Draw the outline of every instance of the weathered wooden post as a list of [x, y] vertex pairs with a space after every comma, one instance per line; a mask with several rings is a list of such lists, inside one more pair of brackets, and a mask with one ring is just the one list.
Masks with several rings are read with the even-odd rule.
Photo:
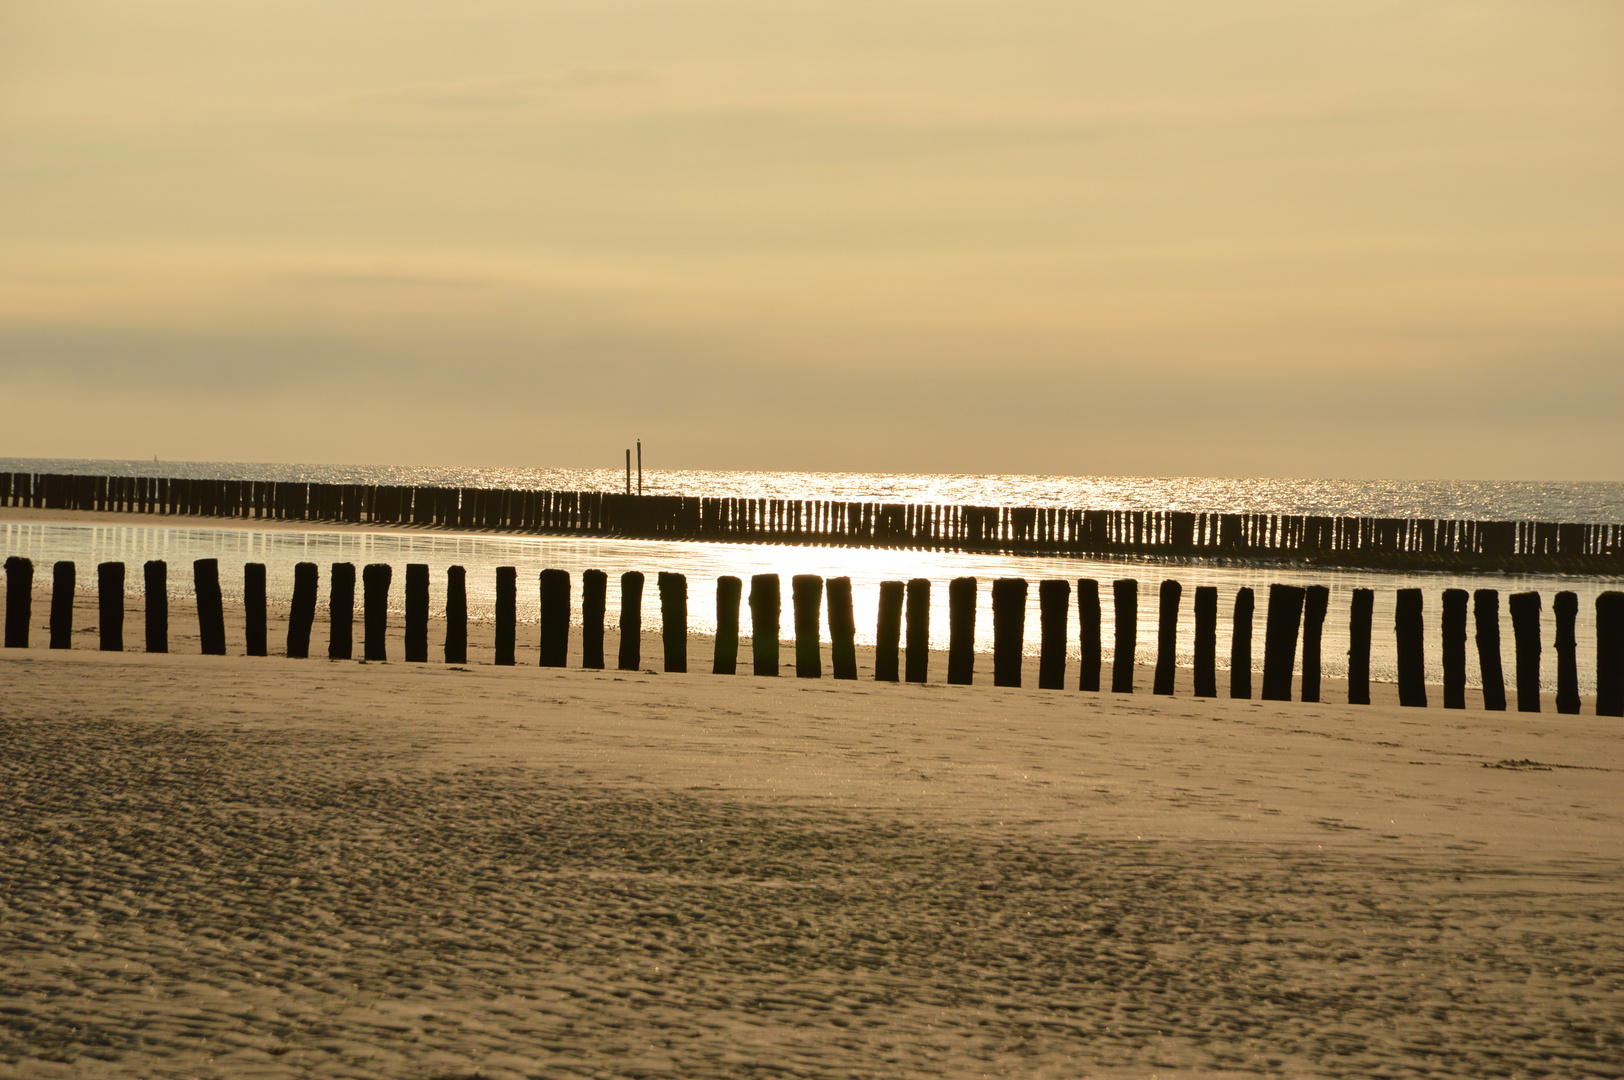
[[1369, 678], [1371, 649], [1373, 632], [1374, 590], [1366, 588], [1357, 588], [1352, 591], [1350, 609], [1350, 641], [1348, 675], [1348, 700], [1350, 704], [1370, 705], [1370, 685]]
[[1596, 715], [1624, 717], [1624, 591], [1607, 591], [1598, 595], [1596, 602], [1597, 689], [1596, 696]]
[[517, 594], [517, 567], [499, 565], [496, 569], [496, 575], [494, 663], [499, 666], [512, 666], [516, 664], [516, 616]]
[[686, 647], [687, 643], [687, 592], [685, 575], [678, 573], [659, 572], [658, 579], [662, 618], [662, 636], [664, 651], [664, 671], [675, 673], [685, 673], [687, 669]]
[[848, 576], [828, 578], [825, 586], [828, 602], [828, 618], [831, 635], [831, 653], [833, 677], [838, 680], [855, 680], [857, 676], [855, 644], [855, 622], [851, 581]]
[[430, 597], [430, 569], [428, 564], [410, 563], [405, 567], [404, 660], [409, 663], [426, 663], [428, 659], [428, 632]]
[[1417, 587], [1397, 590], [1395, 613], [1395, 627], [1400, 705], [1406, 707], [1427, 707], [1427, 696], [1425, 686], [1423, 601], [1422, 590]]
[[1266, 617], [1264, 665], [1261, 700], [1291, 701], [1291, 684], [1305, 594], [1304, 588], [1271, 583]]
[[49, 624], [49, 648], [54, 649], [72, 649], [73, 608], [76, 580], [76, 567], [72, 561], [57, 561], [53, 567], [53, 585]]
[[444, 661], [448, 664], [467, 664], [467, 608], [465, 567], [453, 565], [447, 568], [446, 606], [445, 611], [446, 622], [444, 646]]
[[795, 639], [796, 673], [798, 678], [817, 678], [821, 676], [821, 660], [819, 642], [823, 580], [819, 575], [802, 574], [792, 577], [792, 596]]
[[101, 651], [123, 652], [124, 592], [126, 571], [124, 562], [105, 562], [98, 565], [99, 638]]
[[266, 566], [262, 563], [247, 563], [244, 567], [244, 583], [245, 653], [249, 656], [268, 656], [268, 644], [267, 610], [268, 606]]
[[[318, 569], [316, 564], [311, 562], [298, 562], [294, 568], [294, 580], [286, 642], [286, 655], [290, 658], [303, 659], [309, 656], [310, 641], [318, 598]], [[148, 593], [150, 610], [152, 583], [149, 576]]]
[[1063, 578], [1040, 581], [1039, 590], [1040, 618], [1040, 656], [1039, 689], [1064, 689], [1066, 652], [1071, 591], [1071, 583]]
[[1167, 579], [1160, 584], [1159, 594], [1157, 659], [1153, 679], [1153, 695], [1173, 696], [1176, 670], [1177, 621], [1182, 592], [1182, 585], [1177, 580]]
[[999, 578], [994, 580], [992, 588], [994, 643], [994, 686], [1020, 687], [1022, 683], [1022, 666], [1024, 643], [1024, 624], [1028, 584], [1023, 578]]
[[604, 645], [607, 604], [607, 573], [597, 569], [586, 569], [582, 575], [582, 599], [583, 621], [582, 634], [583, 650], [582, 669], [600, 670], [605, 668]]
[[877, 622], [877, 641], [875, 659], [875, 681], [897, 682], [900, 678], [900, 668], [899, 659], [905, 586], [902, 581], [881, 581], [879, 588], [879, 600]]
[[1577, 677], [1577, 652], [1576, 623], [1578, 607], [1577, 593], [1560, 590], [1553, 599], [1553, 612], [1556, 623], [1554, 646], [1557, 654], [1558, 670], [1558, 684], [1556, 704], [1558, 714], [1579, 714], [1581, 706]]
[[1115, 630], [1112, 687], [1112, 693], [1133, 693], [1137, 634], [1137, 606], [1138, 584], [1137, 579], [1117, 579], [1113, 584]]
[[716, 599], [717, 609], [717, 631], [713, 669], [713, 674], [736, 675], [739, 640], [742, 588], [742, 580], [735, 576], [723, 576], [718, 578]]
[[388, 564], [368, 564], [363, 569], [363, 624], [364, 628], [363, 657], [366, 661], [383, 662], [387, 660], [386, 634], [388, 596], [392, 580], [392, 567]]
[[163, 560], [149, 560], [144, 565], [145, 642], [147, 653], [168, 653], [168, 620], [167, 565]]
[[1079, 691], [1099, 692], [1103, 660], [1102, 633], [1102, 617], [1098, 583], [1095, 579], [1078, 579], [1077, 586], [1079, 617], [1080, 670]]
[[1441, 619], [1444, 709], [1465, 709], [1467, 621], [1468, 595], [1467, 590], [1452, 588], [1443, 591]]
[[1473, 598], [1476, 643], [1483, 689], [1485, 711], [1505, 711], [1507, 704], [1503, 668], [1499, 621], [1499, 598], [1497, 589], [1480, 589], [1474, 591]]
[[779, 672], [779, 645], [781, 606], [780, 578], [777, 574], [753, 574], [748, 600], [752, 617], [752, 644], [753, 674], [757, 676], [777, 676]]
[[1540, 593], [1531, 591], [1511, 595], [1508, 604], [1513, 622], [1516, 658], [1517, 709], [1521, 712], [1541, 712], [1540, 693], [1540, 670], [1541, 648], [1539, 621], [1542, 606]]
[[541, 571], [539, 579], [539, 617], [540, 645], [538, 663], [540, 667], [566, 667], [567, 661], [570, 603], [570, 581], [568, 571], [550, 567]]
[[1218, 600], [1217, 586], [1198, 586], [1195, 591], [1194, 606], [1195, 626], [1193, 648], [1194, 656], [1193, 689], [1194, 697], [1217, 697], [1216, 678], [1216, 635]]
[[[974, 645], [976, 617], [977, 579], [970, 576], [962, 576], [949, 580], [949, 649], [947, 683], [954, 685], [969, 685], [973, 683], [975, 656]], [[909, 681], [925, 681], [922, 673], [919, 679]], [[928, 605], [928, 582], [925, 595]]]
[[11, 556], [6, 559], [5, 568], [7, 579], [7, 598], [4, 642], [5, 648], [27, 648], [29, 644], [29, 625], [31, 617], [31, 595], [33, 580], [33, 565], [30, 559], [18, 556]]
[[194, 560], [194, 587], [199, 625], [201, 653], [205, 655], [224, 655], [226, 651], [223, 610], [223, 600], [218, 571], [218, 560], [210, 558]]
[[906, 621], [905, 680], [912, 683], [922, 683], [927, 680], [929, 656], [929, 633], [930, 581], [924, 578], [909, 579], [906, 592]]
[[625, 671], [641, 671], [640, 647], [641, 643], [641, 608], [645, 579], [642, 572], [631, 571], [621, 574], [621, 599], [617, 669]]
[[353, 563], [344, 562], [331, 564], [329, 579], [329, 617], [330, 624], [328, 654], [329, 660], [348, 660], [353, 658], [353, 629], [356, 574]]
[[1300, 700], [1307, 702], [1319, 702], [1321, 698], [1323, 628], [1329, 605], [1329, 588], [1322, 585], [1310, 585], [1305, 590], [1303, 624], [1303, 664]]
[[1249, 586], [1237, 589], [1234, 606], [1232, 628], [1230, 690], [1231, 699], [1250, 699], [1252, 695], [1252, 643], [1255, 603], [1254, 592]]

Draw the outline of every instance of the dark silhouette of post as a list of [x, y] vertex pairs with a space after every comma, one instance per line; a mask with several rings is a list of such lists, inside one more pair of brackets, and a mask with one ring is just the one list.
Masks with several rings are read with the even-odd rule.
[[687, 592], [685, 575], [678, 573], [659, 572], [657, 581], [660, 598], [662, 621], [662, 638], [664, 650], [664, 671], [674, 673], [685, 673], [687, 669], [686, 647], [687, 643]]
[[1539, 621], [1542, 606], [1539, 592], [1529, 592], [1512, 594], [1508, 602], [1513, 624], [1516, 660], [1517, 709], [1521, 712], [1541, 712], [1540, 695], [1540, 670], [1541, 648]]
[[795, 641], [796, 673], [799, 678], [821, 678], [821, 659], [819, 642], [823, 580], [819, 575], [802, 574], [792, 577], [792, 594]]
[[49, 624], [49, 648], [54, 649], [72, 649], [73, 606], [76, 580], [76, 567], [72, 561], [57, 561], [53, 567], [53, 584]]
[[428, 659], [428, 631], [430, 596], [430, 569], [428, 564], [408, 563], [405, 572], [405, 602], [403, 656], [407, 663], [426, 663]]
[[1305, 589], [1303, 622], [1302, 677], [1300, 700], [1307, 702], [1319, 702], [1321, 697], [1323, 627], [1328, 612], [1329, 588], [1322, 585], [1312, 585]]
[[1427, 707], [1427, 696], [1425, 686], [1423, 601], [1422, 590], [1417, 587], [1397, 590], [1395, 613], [1395, 630], [1397, 654], [1399, 701], [1402, 707]]
[[167, 564], [162, 560], [149, 560], [144, 565], [145, 646], [148, 653], [168, 653], [168, 619]]
[[829, 578], [825, 583], [828, 605], [828, 619], [831, 636], [832, 677], [839, 680], [855, 680], [857, 676], [855, 644], [855, 622], [851, 581], [848, 576]]
[[753, 674], [757, 676], [777, 676], [779, 672], [779, 644], [781, 609], [781, 596], [780, 581], [777, 574], [753, 574], [748, 601], [752, 617], [752, 648]]
[[1553, 599], [1553, 612], [1556, 624], [1554, 644], [1558, 666], [1558, 682], [1556, 705], [1558, 714], [1579, 714], [1581, 706], [1577, 675], [1577, 649], [1576, 626], [1578, 603], [1577, 593], [1561, 590]]
[[1103, 661], [1102, 632], [1102, 617], [1098, 583], [1095, 579], [1079, 579], [1077, 585], [1079, 620], [1080, 669], [1078, 686], [1080, 691], [1099, 692]]
[[226, 650], [223, 611], [223, 600], [218, 571], [218, 561], [213, 558], [194, 560], [194, 587], [199, 625], [201, 653], [205, 655], [225, 655]]
[[268, 655], [268, 637], [267, 614], [268, 604], [266, 566], [262, 563], [247, 563], [244, 567], [244, 617], [245, 655], [262, 657]]
[[446, 605], [445, 610], [446, 621], [444, 647], [444, 663], [460, 665], [467, 663], [467, 605], [465, 568], [458, 564], [447, 567]]
[[582, 572], [582, 607], [583, 617], [582, 636], [583, 650], [582, 669], [600, 670], [605, 668], [604, 645], [607, 603], [607, 573], [597, 569], [588, 569]]
[[1194, 656], [1193, 690], [1194, 696], [1212, 698], [1217, 696], [1216, 675], [1216, 635], [1218, 600], [1218, 591], [1216, 586], [1198, 586], [1195, 591], [1194, 604], [1195, 627], [1193, 648]]
[[119, 562], [106, 562], [98, 565], [98, 606], [100, 651], [123, 651], [125, 563]]
[[1467, 624], [1468, 596], [1467, 590], [1451, 588], [1444, 591], [1442, 598], [1442, 613], [1441, 618], [1444, 708], [1449, 709], [1465, 709]]
[[896, 682], [900, 680], [900, 649], [905, 586], [902, 581], [881, 581], [879, 588], [879, 597], [875, 662], [875, 681]]
[[1266, 618], [1264, 666], [1262, 680], [1261, 700], [1291, 701], [1291, 684], [1299, 631], [1305, 599], [1305, 590], [1297, 586], [1270, 584]]
[[906, 592], [906, 621], [905, 680], [911, 683], [922, 683], [927, 680], [929, 656], [930, 581], [924, 578], [909, 579]]
[[1475, 634], [1486, 711], [1505, 711], [1507, 704], [1503, 669], [1499, 619], [1499, 596], [1496, 589], [1478, 589], [1473, 594]]
[[328, 656], [330, 660], [348, 660], [353, 658], [353, 631], [355, 584], [356, 578], [354, 564], [346, 562], [332, 564], [330, 569], [329, 590], [329, 603], [330, 625]]
[[392, 569], [390, 564], [367, 564], [363, 569], [363, 623], [364, 627], [363, 656], [366, 661], [383, 662], [387, 660], [386, 634], [388, 597], [392, 580]]
[[1230, 699], [1250, 699], [1252, 695], [1252, 642], [1255, 604], [1254, 591], [1249, 587], [1242, 587], [1237, 590], [1233, 613], [1231, 655]]
[[[947, 683], [954, 685], [972, 685], [974, 676], [976, 604], [978, 583], [976, 577], [962, 576], [949, 580], [949, 649]], [[922, 673], [919, 679], [910, 681], [925, 681]], [[928, 598], [928, 582], [925, 593]]]
[[1624, 717], [1624, 592], [1608, 591], [1600, 594], [1596, 601], [1596, 628], [1597, 668], [1596, 715], [1602, 716]]
[[495, 651], [494, 664], [501, 666], [513, 666], [516, 662], [516, 615], [517, 593], [517, 567], [499, 565], [496, 569], [495, 626]]
[[645, 579], [642, 572], [631, 571], [621, 574], [621, 599], [617, 669], [625, 671], [641, 671], [640, 647], [641, 643], [641, 608]]
[[723, 576], [718, 578], [716, 599], [717, 609], [717, 633], [713, 666], [713, 674], [731, 675], [736, 674], [739, 647], [742, 588], [742, 580], [735, 576]]
[[567, 570], [550, 568], [541, 571], [539, 581], [539, 601], [540, 645], [538, 663], [541, 667], [567, 667], [570, 606], [570, 579]]
[[1065, 669], [1071, 589], [1070, 581], [1062, 579], [1042, 580], [1039, 585], [1040, 635], [1039, 688], [1062, 690], [1065, 685]]
[[1133, 693], [1137, 633], [1137, 606], [1138, 582], [1134, 579], [1117, 579], [1113, 584], [1115, 632], [1112, 685], [1112, 693]]
[[1370, 661], [1373, 632], [1374, 590], [1366, 588], [1357, 588], [1352, 591], [1350, 610], [1350, 641], [1348, 675], [1348, 704], [1370, 705]]
[[1182, 592], [1181, 584], [1177, 580], [1167, 579], [1160, 584], [1159, 594], [1157, 659], [1153, 677], [1153, 695], [1173, 696], [1176, 670], [1177, 621]]
[[994, 686], [1020, 687], [1022, 683], [1022, 667], [1024, 643], [1024, 625], [1028, 583], [1023, 578], [999, 578], [994, 580], [992, 588], [994, 643]]
[[31, 595], [33, 580], [33, 565], [30, 559], [18, 556], [11, 556], [6, 559], [7, 597], [4, 638], [4, 647], [9, 648], [27, 648], [29, 644], [29, 625], [31, 617]]
[[[318, 566], [311, 562], [298, 562], [294, 569], [294, 581], [286, 643], [286, 654], [289, 658], [308, 659], [311, 636], [318, 598]], [[151, 591], [151, 579], [149, 578], [149, 606]]]

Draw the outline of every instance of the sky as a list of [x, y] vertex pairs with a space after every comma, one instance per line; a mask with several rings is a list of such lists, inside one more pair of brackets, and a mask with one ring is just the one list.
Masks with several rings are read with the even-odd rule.
[[1605, 2], [899, 0], [0, 0], [0, 456], [615, 468], [635, 438], [658, 467], [996, 473], [1624, 480], [1624, 4]]

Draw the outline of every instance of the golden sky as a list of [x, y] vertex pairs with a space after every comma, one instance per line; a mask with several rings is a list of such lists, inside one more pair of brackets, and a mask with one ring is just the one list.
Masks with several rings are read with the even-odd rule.
[[596, 0], [0, 0], [0, 455], [614, 467], [635, 437], [662, 466], [995, 472], [1624, 479], [1624, 3], [1608, 2], [923, 2]]

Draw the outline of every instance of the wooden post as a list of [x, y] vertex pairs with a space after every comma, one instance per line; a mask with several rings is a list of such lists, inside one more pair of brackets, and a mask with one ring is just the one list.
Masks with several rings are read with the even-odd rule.
[[994, 642], [994, 686], [1018, 687], [1022, 686], [1022, 666], [1024, 643], [1024, 624], [1028, 584], [1023, 578], [999, 578], [994, 580], [992, 587]]
[[645, 579], [642, 572], [631, 571], [621, 574], [621, 604], [619, 622], [619, 638], [617, 668], [624, 671], [641, 671], [640, 647], [641, 643], [641, 608]]
[[388, 597], [392, 580], [392, 569], [389, 564], [368, 564], [363, 569], [363, 623], [364, 627], [363, 656], [366, 661], [386, 662], [387, 658], [386, 638]]
[[406, 566], [405, 585], [404, 660], [409, 663], [426, 663], [428, 659], [428, 631], [430, 600], [430, 569], [428, 564], [410, 563]]
[[797, 575], [792, 578], [792, 597], [795, 640], [796, 673], [798, 678], [817, 678], [821, 676], [821, 662], [819, 639], [823, 580], [819, 575]]
[[1195, 627], [1193, 649], [1194, 655], [1193, 690], [1194, 696], [1212, 698], [1217, 696], [1216, 681], [1216, 636], [1218, 593], [1217, 586], [1196, 586], [1194, 604]]
[[658, 579], [662, 619], [662, 637], [664, 649], [664, 671], [674, 673], [685, 673], [687, 669], [686, 647], [687, 643], [687, 598], [686, 579], [683, 574], [659, 572]]
[[447, 579], [445, 617], [444, 663], [460, 665], [467, 663], [467, 608], [465, 568], [458, 564], [447, 567]]
[[1539, 618], [1542, 605], [1539, 593], [1530, 591], [1511, 595], [1508, 604], [1513, 622], [1516, 656], [1517, 709], [1521, 712], [1540, 712], [1540, 668], [1541, 648]]
[[1350, 610], [1350, 642], [1348, 672], [1348, 700], [1350, 704], [1370, 705], [1370, 685], [1369, 678], [1371, 649], [1373, 632], [1374, 590], [1366, 588], [1357, 588], [1352, 591]]
[[1252, 642], [1255, 604], [1254, 591], [1249, 587], [1242, 587], [1237, 590], [1233, 614], [1231, 656], [1230, 695], [1232, 699], [1249, 700], [1252, 696]]
[[76, 567], [72, 561], [57, 561], [53, 567], [53, 586], [49, 625], [49, 648], [54, 649], [72, 649], [73, 608], [76, 579]]
[[499, 565], [496, 569], [495, 626], [495, 652], [494, 663], [499, 666], [512, 666], [516, 664], [516, 615], [517, 593], [517, 567]]
[[218, 560], [210, 558], [194, 561], [194, 587], [199, 625], [201, 653], [205, 655], [224, 655], [226, 651], [223, 612], [223, 600], [218, 571]]
[[1266, 619], [1264, 665], [1261, 696], [1262, 700], [1291, 701], [1291, 683], [1306, 590], [1295, 586], [1271, 584]]
[[906, 591], [906, 621], [905, 680], [912, 683], [922, 683], [927, 680], [929, 656], [929, 633], [930, 581], [924, 578], [909, 579]]
[[1136, 579], [1117, 579], [1113, 584], [1115, 633], [1112, 684], [1112, 693], [1133, 693], [1137, 634], [1137, 606], [1138, 584]]
[[1310, 585], [1305, 590], [1303, 623], [1302, 676], [1300, 699], [1305, 702], [1320, 702], [1321, 695], [1323, 626], [1328, 611], [1329, 597], [1329, 588], [1322, 585]]
[[1576, 623], [1578, 607], [1577, 593], [1560, 590], [1553, 599], [1553, 612], [1556, 623], [1554, 646], [1557, 654], [1558, 670], [1558, 684], [1556, 704], [1558, 714], [1579, 714], [1581, 706], [1577, 677], [1577, 652]]
[[855, 680], [857, 676], [855, 644], [855, 622], [851, 581], [849, 577], [842, 576], [828, 579], [826, 583], [833, 675], [836, 680]]
[[98, 565], [99, 634], [101, 651], [123, 652], [125, 564], [121, 562], [106, 562]]
[[5, 648], [27, 648], [29, 644], [29, 625], [31, 617], [31, 595], [33, 580], [33, 564], [29, 558], [17, 556], [11, 556], [6, 559], [7, 595], [4, 640]]
[[734, 675], [737, 671], [742, 590], [742, 580], [735, 576], [723, 576], [718, 578], [716, 599], [717, 611], [717, 631], [713, 669], [713, 674]]
[[949, 582], [949, 611], [950, 631], [947, 682], [953, 685], [972, 685], [974, 675], [977, 578], [962, 575]]
[[1467, 590], [1451, 588], [1443, 591], [1441, 623], [1441, 652], [1443, 664], [1444, 709], [1465, 709], [1467, 621], [1468, 595]]
[[875, 681], [896, 682], [900, 680], [901, 670], [899, 660], [905, 585], [902, 581], [881, 581], [879, 588], [875, 665]]
[[1099, 692], [1103, 653], [1101, 628], [1102, 620], [1098, 583], [1095, 579], [1079, 579], [1077, 583], [1079, 618], [1080, 671], [1079, 678], [1079, 691]]
[[1483, 687], [1484, 707], [1486, 711], [1505, 711], [1507, 704], [1503, 668], [1499, 621], [1499, 599], [1497, 589], [1479, 589], [1474, 592], [1473, 601], [1476, 643]]
[[268, 656], [268, 651], [266, 566], [262, 563], [246, 563], [244, 569], [245, 654], [249, 656]]
[[1418, 588], [1398, 589], [1395, 612], [1395, 625], [1400, 705], [1406, 707], [1427, 707], [1427, 697], [1425, 688], [1423, 598], [1422, 590]]
[[539, 616], [540, 644], [538, 666], [561, 668], [567, 666], [570, 606], [570, 579], [567, 570], [550, 568], [541, 570], [539, 580]]
[[[294, 581], [286, 643], [286, 655], [290, 658], [304, 659], [309, 657], [310, 640], [318, 597], [318, 568], [314, 562], [298, 562], [294, 568]], [[153, 579], [149, 576], [148, 592], [150, 609]]]
[[1039, 688], [1064, 690], [1068, 619], [1071, 597], [1071, 583], [1063, 579], [1041, 580], [1039, 587], [1040, 621], [1040, 657]]
[[1597, 649], [1596, 712], [1598, 716], [1624, 717], [1624, 591], [1607, 591], [1598, 595], [1596, 602], [1596, 645]]
[[777, 677], [779, 673], [779, 646], [781, 603], [780, 581], [777, 574], [753, 574], [748, 601], [752, 617], [753, 675]]
[[1157, 658], [1153, 681], [1153, 695], [1173, 696], [1176, 670], [1176, 649], [1178, 613], [1182, 594], [1181, 584], [1177, 580], [1167, 579], [1161, 583], [1159, 593]]
[[583, 652], [582, 669], [601, 670], [605, 668], [604, 645], [607, 603], [607, 573], [597, 569], [586, 569], [582, 575], [582, 599], [583, 621], [582, 634]]

